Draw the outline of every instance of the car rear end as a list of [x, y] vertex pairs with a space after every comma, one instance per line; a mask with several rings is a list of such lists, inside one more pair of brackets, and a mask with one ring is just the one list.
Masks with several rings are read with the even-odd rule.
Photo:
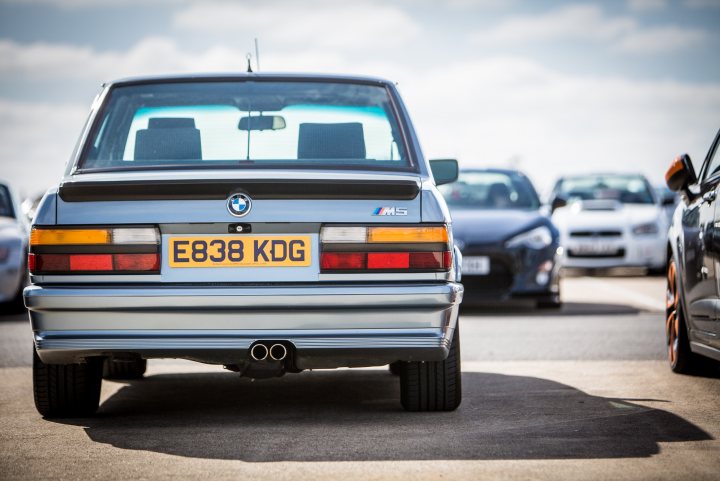
[[[366, 366], [405, 362], [406, 379], [420, 362], [445, 362], [451, 350], [463, 288], [456, 280], [449, 216], [420, 154], [404, 109], [392, 85], [379, 80], [264, 76], [247, 75], [230, 78], [192, 78], [127, 81], [108, 86], [100, 99], [76, 162], [57, 189], [44, 199], [32, 230], [29, 264], [33, 285], [25, 291], [40, 365], [76, 365], [99, 359], [112, 365], [163, 357], [182, 358], [220, 365], [258, 379], [306, 369]], [[428, 409], [427, 400], [403, 398], [406, 408]], [[460, 401], [456, 401], [429, 404], [454, 409]]]

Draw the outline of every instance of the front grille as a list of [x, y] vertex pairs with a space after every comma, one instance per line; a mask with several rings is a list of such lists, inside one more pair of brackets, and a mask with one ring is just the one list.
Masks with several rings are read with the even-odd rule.
[[486, 275], [463, 275], [461, 282], [467, 291], [497, 291], [509, 289], [513, 285], [514, 276], [511, 267], [504, 261], [498, 258], [490, 256], [490, 272]]
[[574, 231], [570, 233], [570, 237], [577, 237], [581, 238], [596, 237], [606, 238], [609, 237], [622, 237], [622, 231], [610, 230], [584, 230], [582, 231]]
[[600, 258], [621, 258], [625, 256], [625, 249], [621, 248], [615, 252], [609, 253], [577, 253], [572, 250], [568, 250], [568, 254], [567, 254], [569, 258], [591, 258], [595, 259]]

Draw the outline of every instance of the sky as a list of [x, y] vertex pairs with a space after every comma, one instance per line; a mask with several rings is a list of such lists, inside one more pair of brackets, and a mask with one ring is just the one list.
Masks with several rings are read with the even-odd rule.
[[640, 172], [660, 186], [666, 168], [676, 155], [688, 152], [698, 169], [720, 125], [720, 0], [612, 0], [593, 2], [526, 0], [347, 0], [0, 0], [0, 176], [25, 195], [35, 195], [59, 181], [93, 101], [103, 82], [127, 76], [164, 73], [245, 71], [247, 53], [255, 54], [254, 39], [259, 39], [259, 59], [252, 58], [253, 66], [265, 72], [344, 73], [377, 76], [395, 81], [409, 110], [427, 158], [458, 158], [461, 167], [513, 167], [525, 172], [544, 193], [560, 175], [595, 172]]

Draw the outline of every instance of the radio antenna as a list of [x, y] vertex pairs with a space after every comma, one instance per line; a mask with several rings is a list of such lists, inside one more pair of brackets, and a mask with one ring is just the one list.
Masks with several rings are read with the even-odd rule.
[[258, 39], [257, 37], [254, 39], [255, 49], [256, 68], [259, 73], [260, 70], [260, 63]]

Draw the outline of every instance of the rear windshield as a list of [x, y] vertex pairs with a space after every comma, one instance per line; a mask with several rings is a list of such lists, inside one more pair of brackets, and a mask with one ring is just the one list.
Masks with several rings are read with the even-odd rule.
[[453, 183], [440, 186], [439, 189], [451, 208], [500, 209], [538, 209], [540, 204], [537, 194], [529, 180], [522, 175], [516, 173], [490, 172], [461, 172], [457, 181]]
[[112, 90], [96, 125], [79, 167], [84, 170], [221, 167], [252, 168], [282, 167], [287, 168], [331, 168], [407, 170], [411, 168], [388, 92], [384, 87], [360, 84], [320, 82], [238, 81], [153, 84], [117, 87]]
[[614, 200], [622, 203], [639, 204], [651, 204], [655, 202], [651, 187], [648, 182], [642, 175], [596, 175], [590, 176], [571, 177], [560, 180], [555, 190], [555, 196], [561, 197], [569, 201], [574, 200]]

